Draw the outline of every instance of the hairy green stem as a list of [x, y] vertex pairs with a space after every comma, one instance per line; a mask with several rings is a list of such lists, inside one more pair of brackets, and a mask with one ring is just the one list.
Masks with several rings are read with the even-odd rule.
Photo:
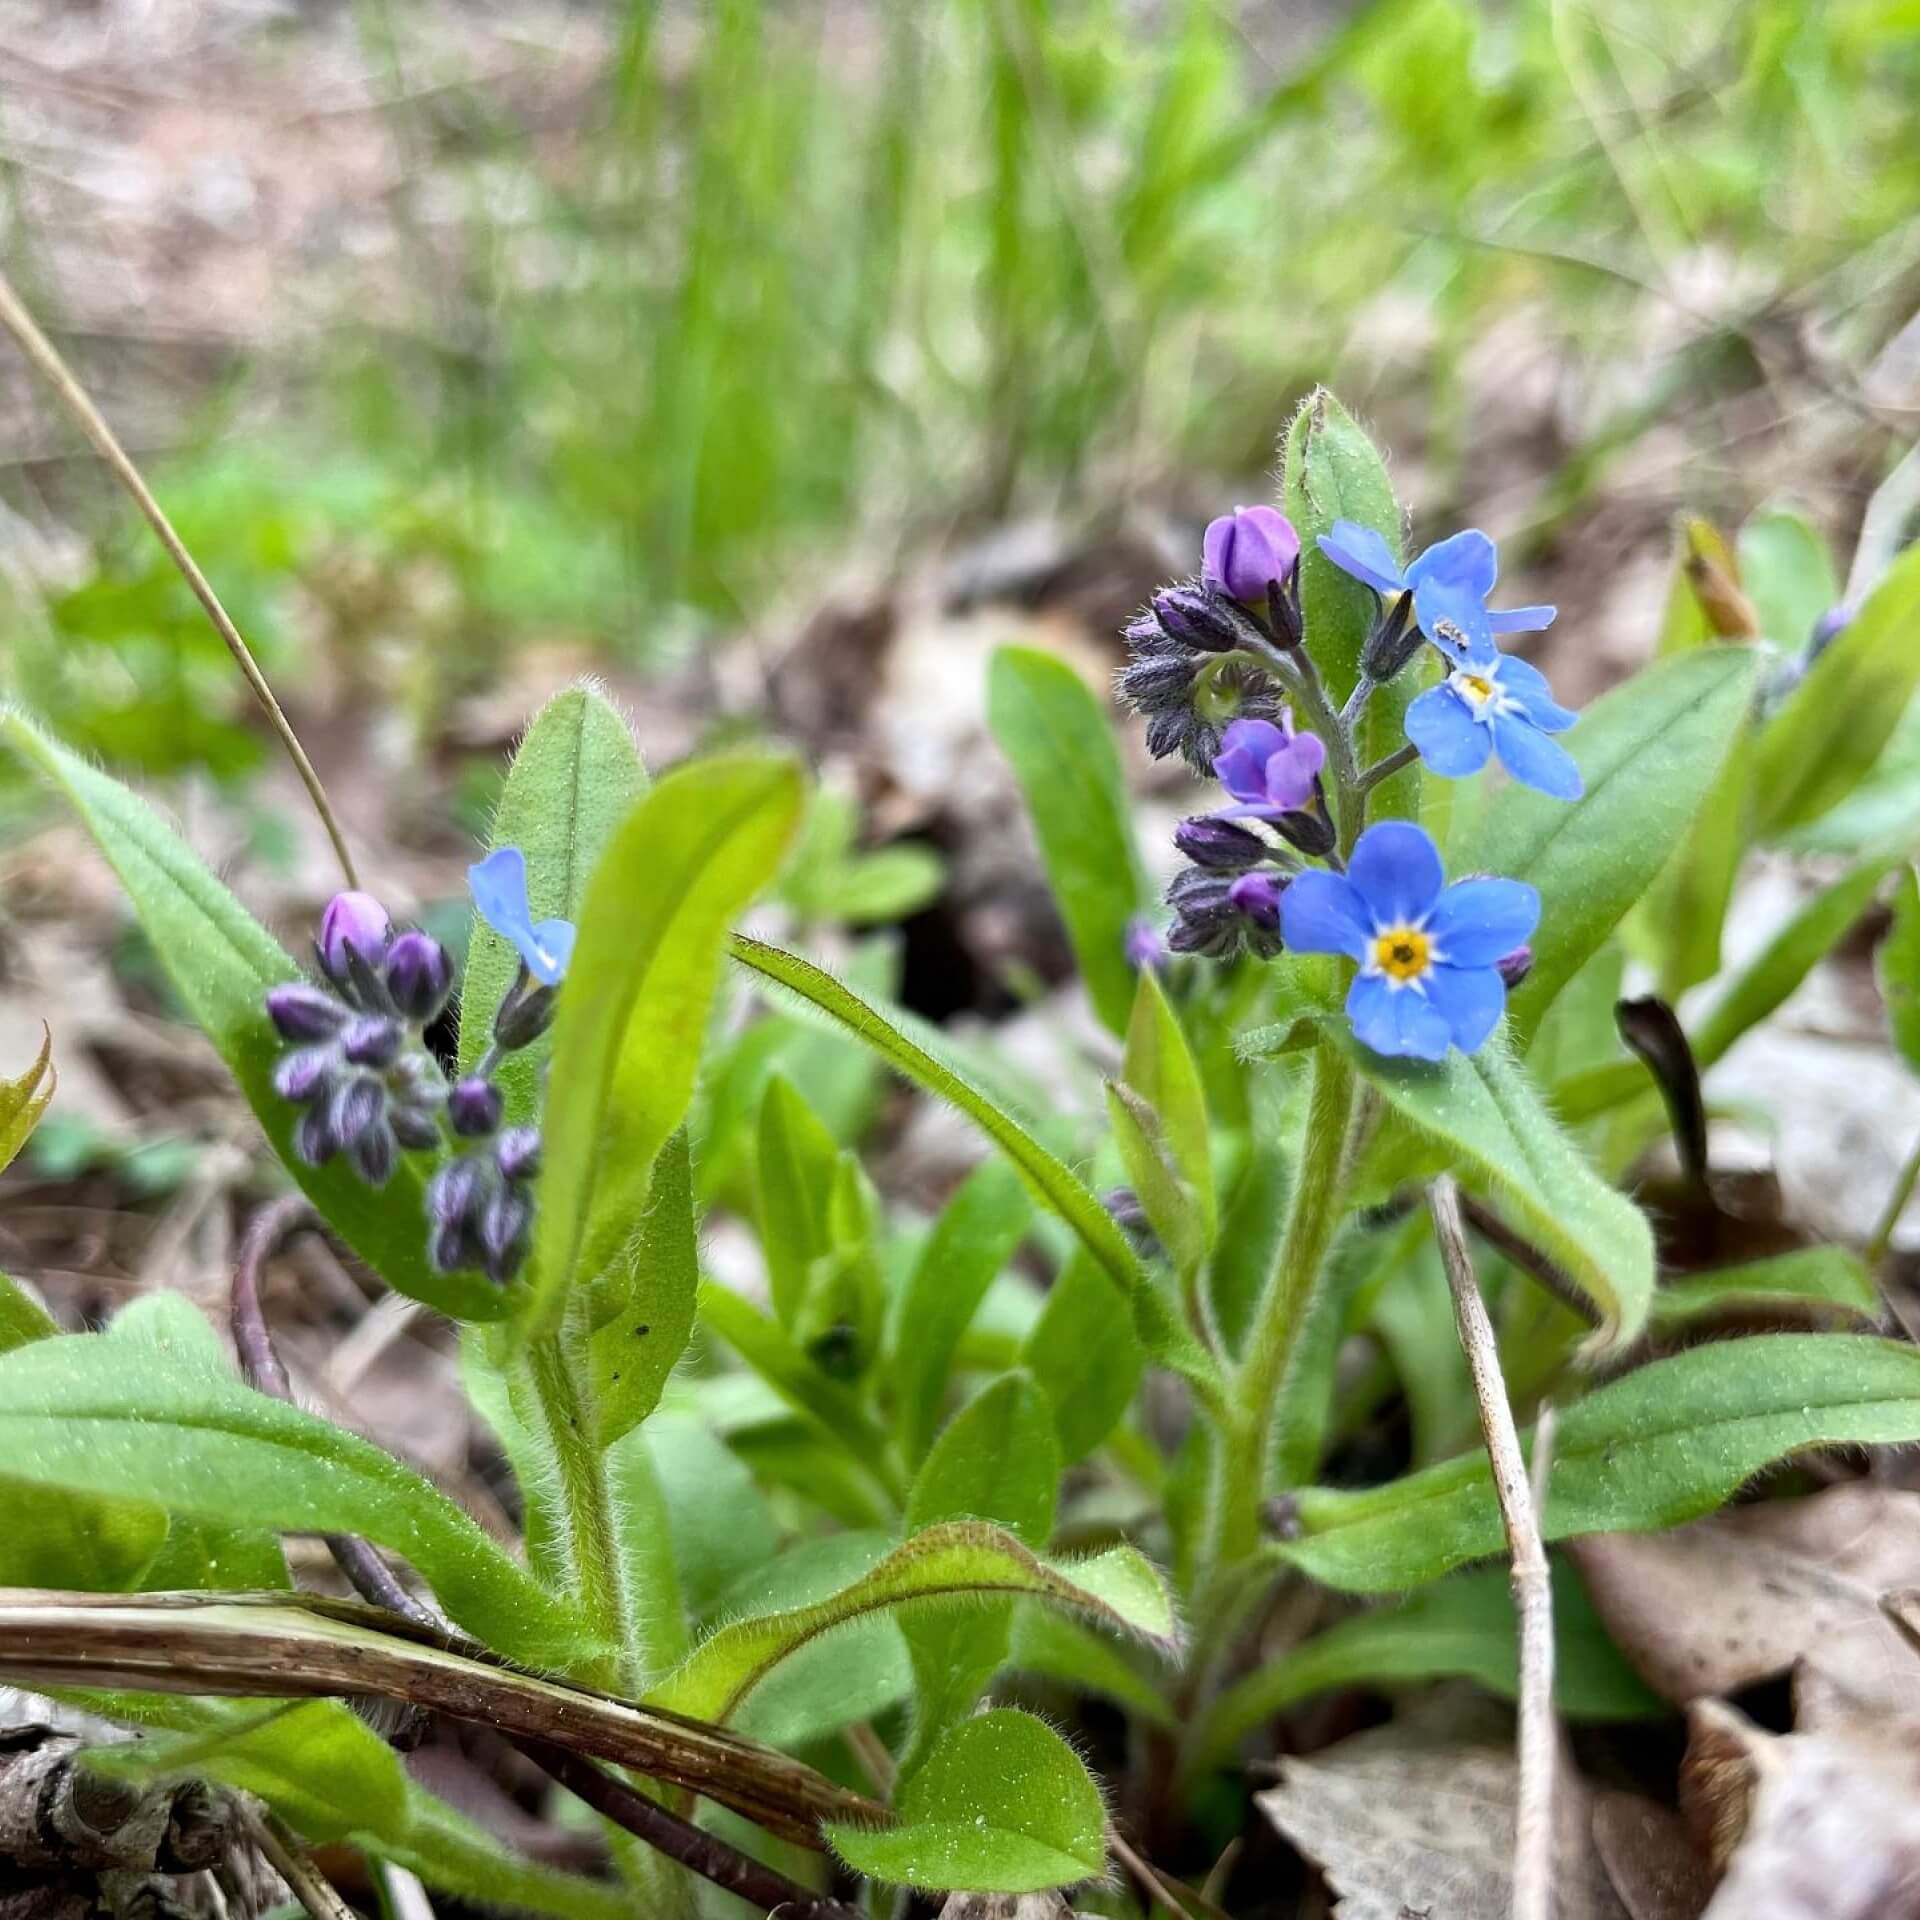
[[1863, 1258], [1865, 1267], [1870, 1274], [1876, 1274], [1888, 1251], [1896, 1228], [1920, 1176], [1920, 1140], [1916, 1142], [1898, 1174], [1884, 1206]]
[[1276, 1267], [1261, 1303], [1233, 1389], [1231, 1422], [1222, 1437], [1222, 1462], [1215, 1519], [1215, 1568], [1230, 1568], [1255, 1551], [1277, 1398], [1340, 1220], [1346, 1167], [1346, 1144], [1357, 1089], [1351, 1066], [1325, 1043], [1315, 1051], [1308, 1111], [1288, 1222]]

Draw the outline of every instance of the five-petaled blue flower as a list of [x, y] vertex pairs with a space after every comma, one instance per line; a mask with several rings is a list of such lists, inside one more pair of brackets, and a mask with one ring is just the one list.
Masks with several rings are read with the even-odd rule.
[[1412, 823], [1387, 820], [1361, 834], [1345, 874], [1316, 869], [1300, 873], [1280, 896], [1282, 938], [1290, 950], [1346, 954], [1360, 964], [1345, 1006], [1357, 1038], [1378, 1054], [1439, 1061], [1452, 1044], [1469, 1053], [1482, 1046], [1504, 1011], [1506, 988], [1497, 963], [1530, 937], [1541, 913], [1538, 891], [1524, 882], [1487, 876], [1445, 885], [1441, 858], [1431, 837]]
[[1425, 764], [1444, 777], [1462, 777], [1481, 771], [1492, 753], [1514, 778], [1559, 800], [1579, 799], [1584, 785], [1577, 763], [1551, 736], [1573, 726], [1577, 714], [1555, 703], [1545, 677], [1527, 662], [1496, 654], [1489, 662], [1457, 664], [1442, 683], [1419, 695], [1407, 709], [1404, 730]]
[[1381, 533], [1349, 520], [1337, 520], [1328, 534], [1319, 537], [1320, 551], [1334, 564], [1382, 593], [1411, 592], [1415, 618], [1423, 634], [1454, 662], [1490, 662], [1496, 655], [1494, 635], [1544, 629], [1552, 623], [1556, 610], [1550, 605], [1491, 611], [1485, 604], [1497, 581], [1497, 554], [1493, 541], [1479, 529], [1467, 529], [1433, 545], [1402, 568]]
[[572, 923], [560, 919], [532, 922], [523, 852], [515, 847], [500, 847], [468, 869], [468, 880], [476, 908], [488, 925], [515, 948], [531, 975], [544, 986], [555, 986], [565, 974], [576, 935]]

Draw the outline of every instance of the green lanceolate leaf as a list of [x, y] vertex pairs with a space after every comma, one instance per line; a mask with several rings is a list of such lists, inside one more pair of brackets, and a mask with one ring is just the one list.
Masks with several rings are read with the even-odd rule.
[[[1564, 1411], [1556, 1426], [1543, 1531], [1550, 1540], [1597, 1532], [1647, 1531], [1681, 1524], [1716, 1509], [1756, 1472], [1797, 1453], [1824, 1445], [1904, 1444], [1920, 1437], [1920, 1352], [1905, 1344], [1848, 1334], [1781, 1334], [1712, 1343], [1657, 1360], [1605, 1385]], [[1273, 1549], [1277, 1556], [1330, 1586], [1361, 1592], [1393, 1591], [1426, 1582], [1462, 1563], [1502, 1552], [1501, 1526], [1484, 1455], [1477, 1451], [1364, 1492], [1313, 1489], [1299, 1496], [1302, 1537]]]
[[1036, 1603], [1017, 1603], [1008, 1665], [1013, 1669], [1061, 1683], [1078, 1693], [1093, 1692], [1121, 1704], [1135, 1717], [1151, 1725], [1169, 1727], [1176, 1725], [1174, 1713], [1163, 1693], [1122, 1648], [1068, 1616]]
[[[1258, 1668], [1218, 1697], [1195, 1736], [1186, 1769], [1193, 1774], [1230, 1763], [1239, 1742], [1266, 1722], [1321, 1693], [1356, 1687], [1389, 1687], [1445, 1677], [1466, 1677], [1511, 1700], [1518, 1691], [1518, 1634], [1508, 1572], [1491, 1567], [1438, 1581], [1397, 1604], [1376, 1608], [1339, 1622]], [[1559, 1710], [1570, 1718], [1606, 1721], [1662, 1716], [1670, 1709], [1638, 1677], [1607, 1636], [1575, 1572], [1557, 1557], [1552, 1567], [1555, 1640], [1554, 1697]]]
[[1593, 704], [1564, 742], [1584, 774], [1584, 797], [1569, 805], [1514, 782], [1493, 795], [1479, 828], [1455, 864], [1527, 881], [1540, 890], [1542, 906], [1531, 974], [1511, 998], [1509, 1020], [1524, 1044], [1557, 994], [1665, 868], [1712, 788], [1747, 713], [1758, 657], [1752, 650], [1709, 646], [1664, 659]]
[[1041, 1720], [1016, 1709], [997, 1709], [961, 1723], [951, 1730], [898, 1796], [899, 1825], [870, 1830], [837, 1823], [827, 1829], [836, 1851], [856, 1870], [878, 1881], [939, 1891], [957, 1889], [1013, 1895], [1099, 1878], [1105, 1871], [1105, 1810], [1099, 1789], [1072, 1748]]
[[1175, 1645], [1176, 1629], [1170, 1597], [1157, 1571], [1131, 1548], [1117, 1548], [1083, 1561], [1055, 1564], [1044, 1562], [1001, 1528], [977, 1522], [951, 1522], [917, 1534], [860, 1579], [829, 1598], [808, 1606], [734, 1622], [713, 1633], [647, 1700], [651, 1706], [695, 1718], [726, 1722], [757, 1685], [794, 1651], [842, 1625], [882, 1609], [976, 1604], [997, 1597], [1024, 1597], [1065, 1609], [1115, 1632], [1134, 1635], [1163, 1650]]
[[1021, 1362], [1041, 1385], [1050, 1404], [1062, 1462], [1071, 1466], [1103, 1442], [1128, 1411], [1144, 1370], [1145, 1355], [1132, 1320], [1120, 1308], [1084, 1250], [1077, 1250], [1053, 1281], [1039, 1317], [1022, 1346]]
[[697, 1234], [693, 1209], [690, 1155], [684, 1128], [672, 1135], [659, 1155], [631, 1256], [591, 1282], [587, 1293], [587, 1354], [597, 1439], [602, 1448], [611, 1445], [653, 1412], [667, 1380], [685, 1350], [694, 1325], [699, 1282]]
[[453, 1618], [500, 1653], [533, 1665], [561, 1664], [582, 1651], [579, 1623], [446, 1497], [372, 1444], [287, 1404], [244, 1388], [203, 1359], [111, 1333], [36, 1342], [0, 1357], [0, 1456], [8, 1476], [37, 1485], [149, 1503], [189, 1519], [278, 1532], [361, 1532], [416, 1566]]
[[[1052, 1527], [1061, 1463], [1049, 1401], [1030, 1376], [1014, 1371], [987, 1386], [956, 1415], [937, 1439], [911, 1488], [905, 1521], [910, 1536], [947, 1521], [969, 1519], [999, 1523], [1031, 1550], [1043, 1549]], [[1013, 1602], [1008, 1598], [963, 1610], [945, 1610], [905, 1616], [901, 1623], [914, 1673], [916, 1701], [912, 1743], [904, 1763], [910, 1772], [947, 1728], [970, 1712], [1008, 1654]]]
[[[526, 857], [528, 897], [533, 921], [560, 919], [577, 922], [584, 907], [589, 879], [616, 827], [643, 793], [647, 780], [627, 723], [606, 698], [590, 686], [577, 686], [553, 696], [531, 720], [514, 756], [492, 821], [490, 847], [517, 846]], [[474, 915], [462, 989], [459, 1059], [462, 1073], [471, 1071], [490, 1042], [492, 1016], [516, 976], [520, 960], [511, 943]], [[492, 1077], [504, 1096], [508, 1124], [532, 1124], [539, 1116], [541, 1075], [550, 1056], [551, 1034], [502, 1058]]]
[[617, 829], [589, 885], [555, 1028], [531, 1294], [521, 1326], [526, 1338], [552, 1331], [571, 1293], [629, 1255], [657, 1155], [686, 1116], [730, 922], [773, 877], [799, 823], [805, 787], [798, 765], [783, 756], [744, 752], [717, 756], [679, 768], [658, 783]]
[[1383, 1059], [1353, 1041], [1342, 1026], [1327, 1029], [1395, 1113], [1450, 1154], [1464, 1184], [1491, 1200], [1528, 1240], [1545, 1251], [1600, 1311], [1602, 1338], [1614, 1344], [1632, 1337], [1646, 1318], [1655, 1284], [1652, 1232], [1640, 1210], [1604, 1180], [1554, 1120], [1524, 1070], [1496, 1037], [1471, 1056], [1453, 1051], [1439, 1064]]
[[994, 654], [989, 677], [989, 723], [1020, 784], [1049, 880], [1095, 1009], [1112, 1032], [1124, 1031], [1134, 996], [1133, 974], [1124, 950], [1128, 922], [1145, 904], [1147, 893], [1131, 826], [1131, 808], [1109, 715], [1077, 672], [1053, 655], [1022, 647], [1003, 647]]
[[58, 1325], [46, 1311], [11, 1277], [0, 1272], [0, 1354], [58, 1333]]
[[[903, 1448], [909, 1464], [918, 1466], [932, 1440], [958, 1345], [987, 1291], [1029, 1229], [1033, 1211], [1018, 1177], [1005, 1160], [995, 1157], [978, 1167], [947, 1203], [929, 1233], [905, 1285], [897, 1292], [888, 1337], [889, 1369]], [[1111, 1284], [1096, 1277], [1108, 1310], [1115, 1306]]]
[[757, 1181], [761, 1238], [767, 1262], [770, 1298], [781, 1325], [792, 1333], [803, 1308], [814, 1263], [831, 1257], [833, 1245], [828, 1206], [839, 1160], [839, 1145], [788, 1080], [776, 1072], [767, 1082], [758, 1117]]
[[511, 1303], [501, 1290], [476, 1274], [436, 1274], [426, 1257], [425, 1186], [432, 1165], [426, 1156], [405, 1154], [384, 1187], [370, 1188], [340, 1159], [320, 1169], [304, 1165], [291, 1146], [300, 1110], [275, 1092], [271, 1076], [283, 1048], [262, 1006], [269, 987], [301, 977], [293, 961], [153, 810], [131, 791], [49, 739], [16, 713], [0, 714], [0, 737], [64, 796], [119, 876], [164, 969], [186, 1007], [211, 1039], [289, 1172], [341, 1237], [393, 1288], [459, 1319], [501, 1318]]
[[[1314, 661], [1336, 704], [1344, 702], [1359, 677], [1361, 652], [1377, 611], [1374, 592], [1324, 557], [1317, 540], [1343, 518], [1379, 531], [1397, 558], [1404, 557], [1401, 514], [1382, 458], [1365, 432], [1333, 395], [1321, 387], [1306, 397], [1290, 426], [1282, 450], [1282, 506], [1301, 537], [1300, 596]], [[1373, 694], [1356, 730], [1356, 754], [1363, 767], [1384, 758], [1404, 744], [1404, 715], [1409, 702], [1422, 690], [1422, 662], [1417, 662]], [[1369, 799], [1370, 818], [1417, 817], [1421, 784], [1417, 765], [1377, 787]]]
[[1910, 1070], [1920, 1074], [1920, 873], [1910, 864], [1903, 868], [1894, 891], [1892, 921], [1876, 955], [1876, 969], [1894, 1043]]
[[4, 1170], [25, 1143], [53, 1096], [58, 1079], [52, 1068], [52, 1032], [43, 1026], [43, 1042], [38, 1056], [16, 1079], [0, 1079], [0, 1170]]
[[1784, 651], [1793, 652], [1805, 645], [1821, 618], [1841, 600], [1841, 590], [1825, 540], [1805, 517], [1791, 510], [1776, 508], [1755, 514], [1741, 527], [1737, 542], [1740, 581], [1759, 615], [1761, 633]]
[[1184, 1033], [1150, 969], [1140, 974], [1127, 1031], [1120, 1085], [1108, 1089], [1116, 1139], [1129, 1175], [1151, 1223], [1180, 1271], [1191, 1273], [1206, 1259], [1218, 1228], [1211, 1160], [1211, 1134], [1200, 1076]]
[[1848, 1317], [1871, 1320], [1879, 1311], [1880, 1299], [1870, 1275], [1857, 1256], [1838, 1246], [1815, 1246], [1665, 1282], [1655, 1296], [1652, 1316], [1655, 1327], [1674, 1327], [1723, 1314], [1746, 1312], [1791, 1313], [1795, 1308], [1809, 1310], [1804, 1317]]
[[1031, 1132], [954, 1065], [938, 1057], [926, 1042], [939, 1043], [932, 1034], [915, 1039], [828, 973], [800, 957], [758, 941], [736, 936], [731, 947], [736, 960], [824, 1011], [889, 1062], [902, 1075], [963, 1111], [1005, 1152], [1037, 1197], [1067, 1223], [1118, 1287], [1129, 1293], [1141, 1277], [1141, 1267], [1122, 1233], [1093, 1192]]
[[1898, 725], [1920, 678], [1920, 650], [1911, 643], [1920, 612], [1920, 548], [1913, 548], [1896, 561], [1847, 626], [1824, 651], [1761, 734], [1756, 749], [1756, 824], [1762, 834], [1776, 834], [1816, 819], [1846, 797], [1869, 772]]
[[143, 1739], [94, 1751], [89, 1768], [139, 1782], [205, 1778], [261, 1796], [308, 1840], [352, 1846], [411, 1872], [436, 1891], [568, 1920], [621, 1920], [630, 1904], [616, 1889], [526, 1861], [411, 1779], [392, 1750], [343, 1704], [315, 1700], [284, 1708], [223, 1701], [139, 1696]]

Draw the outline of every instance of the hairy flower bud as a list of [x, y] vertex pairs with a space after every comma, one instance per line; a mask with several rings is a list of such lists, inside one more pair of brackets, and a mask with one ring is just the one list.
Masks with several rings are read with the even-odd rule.
[[1163, 632], [1183, 646], [1206, 652], [1228, 651], [1242, 646], [1248, 636], [1238, 617], [1220, 592], [1203, 585], [1180, 585], [1160, 591], [1152, 602], [1154, 615]]
[[1233, 514], [1214, 519], [1207, 527], [1203, 543], [1203, 566], [1206, 580], [1235, 599], [1265, 609], [1271, 589], [1284, 586], [1300, 555], [1300, 540], [1290, 520], [1271, 506], [1239, 507]]
[[496, 1148], [496, 1159], [501, 1172], [510, 1182], [523, 1183], [534, 1178], [539, 1171], [541, 1155], [541, 1139], [537, 1129], [523, 1127], [509, 1129], [500, 1135]]
[[1229, 957], [1244, 945], [1265, 958], [1279, 952], [1279, 900], [1288, 876], [1264, 872], [1245, 873], [1236, 878], [1195, 867], [1183, 870], [1170, 885], [1166, 896], [1177, 917], [1167, 940], [1172, 951], [1216, 959]]
[[1362, 671], [1366, 678], [1378, 684], [1389, 682], [1410, 662], [1423, 644], [1424, 636], [1413, 618], [1413, 599], [1411, 593], [1395, 596], [1380, 609], [1362, 650]]
[[350, 952], [358, 955], [367, 966], [377, 966], [385, 953], [391, 927], [389, 916], [379, 901], [363, 891], [351, 890], [336, 894], [324, 909], [316, 942], [320, 963], [330, 979], [344, 985], [352, 979]]
[[1185, 704], [1191, 695], [1199, 665], [1191, 655], [1167, 653], [1136, 659], [1120, 670], [1115, 679], [1115, 690], [1122, 701], [1144, 715], [1171, 711]]
[[1249, 872], [1236, 877], [1228, 887], [1228, 899], [1234, 907], [1262, 932], [1277, 933], [1280, 922], [1280, 898], [1284, 885], [1278, 876], [1264, 872]]
[[452, 962], [444, 946], [425, 932], [413, 928], [396, 936], [388, 950], [384, 970], [385, 987], [397, 1011], [418, 1025], [431, 1021], [442, 1009], [452, 984]]
[[338, 1033], [349, 1017], [349, 1011], [333, 996], [305, 981], [274, 986], [265, 996], [266, 1011], [279, 1033], [289, 1041], [308, 1042], [329, 1039]]
[[1505, 985], [1510, 991], [1518, 987], [1530, 974], [1534, 961], [1534, 953], [1530, 945], [1523, 944], [1500, 958], [1496, 963], [1496, 969]]
[[525, 966], [497, 1009], [492, 1030], [494, 1040], [503, 1050], [514, 1051], [526, 1047], [543, 1034], [551, 1023], [556, 995], [554, 988], [534, 985]]
[[508, 1188], [503, 1187], [491, 1195], [482, 1211], [478, 1226], [478, 1238], [484, 1272], [499, 1285], [510, 1281], [525, 1257], [531, 1221], [531, 1208], [525, 1198]]
[[274, 1068], [273, 1083], [276, 1092], [284, 1099], [297, 1104], [306, 1105], [322, 1098], [331, 1088], [332, 1077], [340, 1059], [336, 1049], [328, 1044], [297, 1049], [284, 1055]]
[[1335, 847], [1337, 836], [1316, 783], [1316, 792], [1311, 807], [1283, 812], [1271, 821], [1275, 829], [1293, 846], [1312, 857], [1323, 857]]
[[400, 1146], [409, 1150], [424, 1150], [438, 1146], [441, 1137], [438, 1116], [432, 1107], [401, 1098], [393, 1100], [389, 1110], [389, 1124]]
[[341, 1051], [346, 1059], [354, 1064], [374, 1068], [384, 1068], [393, 1064], [398, 1057], [404, 1035], [399, 1023], [388, 1015], [373, 1013], [354, 1016], [340, 1037]]
[[1235, 823], [1212, 816], [1198, 816], [1182, 821], [1173, 834], [1173, 844], [1186, 858], [1202, 868], [1225, 873], [1241, 872], [1269, 858], [1272, 850], [1259, 835]]
[[480, 1075], [470, 1075], [457, 1082], [447, 1096], [447, 1112], [454, 1131], [463, 1137], [478, 1138], [492, 1134], [499, 1126], [503, 1112], [503, 1096], [492, 1083]]

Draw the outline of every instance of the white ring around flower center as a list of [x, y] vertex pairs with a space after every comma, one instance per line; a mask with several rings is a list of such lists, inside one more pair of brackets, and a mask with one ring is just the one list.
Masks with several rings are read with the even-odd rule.
[[1497, 715], [1516, 709], [1518, 704], [1498, 683], [1494, 671], [1480, 672], [1459, 668], [1449, 673], [1447, 684], [1464, 703], [1475, 720], [1487, 725]]
[[1385, 978], [1391, 990], [1413, 989], [1424, 992], [1423, 983], [1443, 957], [1423, 918], [1412, 922], [1375, 923], [1362, 970], [1365, 975]]

